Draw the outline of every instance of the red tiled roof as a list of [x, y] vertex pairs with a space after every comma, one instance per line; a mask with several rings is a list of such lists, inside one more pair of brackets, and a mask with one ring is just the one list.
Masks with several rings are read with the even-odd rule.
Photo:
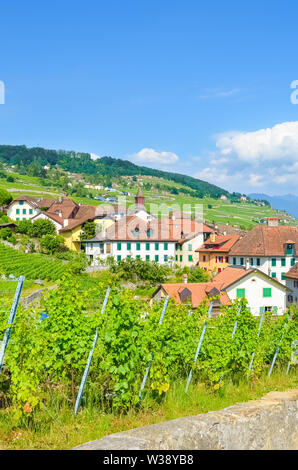
[[161, 288], [172, 298], [178, 303], [181, 304], [181, 300], [180, 295], [186, 287], [191, 293], [191, 301], [194, 308], [201, 304], [204, 299], [209, 299], [208, 294], [215, 288], [220, 292], [219, 296], [220, 300], [223, 305], [230, 305], [231, 302], [226, 292], [220, 291], [219, 283], [211, 281], [210, 282], [200, 283], [175, 283], [161, 284]]
[[64, 198], [60, 201], [55, 201], [51, 206], [47, 212], [48, 213], [54, 213], [60, 215], [60, 212], [63, 219], [67, 219], [75, 217], [76, 214], [80, 206], [73, 201], [69, 198]]
[[214, 241], [213, 241], [209, 238], [202, 246], [195, 250], [197, 252], [229, 252], [234, 244], [240, 239], [239, 235], [230, 236], [216, 235]]
[[288, 240], [293, 240], [292, 243], [295, 243], [298, 248], [298, 229], [293, 226], [280, 226], [274, 227], [258, 225], [251, 230], [233, 246], [230, 252], [230, 255], [264, 256], [283, 256], [285, 253], [285, 245]]
[[298, 279], [298, 262], [296, 262], [294, 266], [285, 274], [286, 277], [294, 279]]
[[216, 282], [220, 287], [221, 290], [226, 290], [230, 286], [241, 279], [252, 273], [257, 273], [268, 278], [273, 282], [286, 290], [286, 286], [285, 286], [275, 279], [270, 277], [265, 273], [255, 268], [247, 269], [243, 267], [232, 267], [228, 266], [222, 271], [217, 274], [212, 280], [212, 282]]

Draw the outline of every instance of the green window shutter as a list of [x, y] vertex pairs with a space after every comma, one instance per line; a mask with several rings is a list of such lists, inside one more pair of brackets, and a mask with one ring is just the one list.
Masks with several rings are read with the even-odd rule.
[[141, 259], [140, 255], [138, 255], [137, 254], [136, 259], [139, 259], [137, 260]]
[[180, 262], [184, 261], [183, 260], [183, 256], [181, 254], [180, 256]]
[[136, 250], [139, 251], [140, 251], [140, 242], [137, 242], [136, 245]]
[[180, 245], [180, 251], [182, 251], [182, 245]]
[[260, 307], [260, 314], [263, 314], [265, 310], [265, 307]]
[[263, 288], [263, 297], [271, 297], [272, 295], [272, 289], [270, 288]]
[[233, 259], [233, 265], [236, 265], [236, 262], [237, 260], [235, 256]]
[[281, 266], [284, 266], [282, 267], [286, 266], [286, 260], [287, 259], [283, 258], [281, 260]]
[[236, 294], [237, 298], [240, 298], [245, 297], [245, 289], [243, 288], [237, 288], [237, 292]]
[[146, 242], [146, 250], [149, 251], [150, 249], [150, 243], [148, 242]]
[[192, 251], [192, 244], [189, 244], [188, 247], [188, 251]]
[[271, 265], [275, 267], [276, 265], [276, 258], [272, 258], [271, 263]]
[[26, 218], [22, 218], [23, 221], [27, 219]]
[[31, 207], [29, 210], [29, 214], [32, 215], [33, 213], [33, 209]]
[[240, 265], [243, 265], [244, 263], [244, 258], [240, 258]]
[[15, 219], [18, 221], [21, 219], [17, 218]]
[[168, 260], [168, 255], [164, 255], [164, 261], [167, 262]]
[[272, 272], [272, 274], [271, 272], [272, 278], [276, 278], [276, 272]]
[[117, 261], [121, 261], [121, 255], [117, 255]]
[[159, 250], [159, 244], [157, 241], [155, 244], [155, 250]]
[[295, 258], [292, 258], [291, 261], [291, 266], [294, 266], [295, 264]]
[[127, 250], [131, 250], [131, 242], [127, 242]]
[[168, 244], [166, 241], [164, 244], [164, 250], [168, 250]]
[[127, 258], [130, 259], [131, 259], [131, 255], [127, 255]]
[[150, 255], [146, 255], [146, 260], [149, 261], [150, 259]]
[[188, 255], [188, 261], [192, 262], [193, 260], [193, 255]]
[[23, 214], [26, 214], [26, 209], [23, 209]]
[[178, 261], [178, 255], [175, 255], [175, 260]]
[[287, 273], [284, 272], [282, 273], [281, 274], [281, 280], [285, 280], [286, 279], [285, 274]]
[[117, 249], [118, 251], [121, 250], [121, 242], [118, 242], [117, 245]]
[[155, 255], [155, 261], [158, 262], [159, 260], [159, 255]]
[[16, 209], [16, 214], [20, 214], [20, 209]]
[[256, 261], [257, 266], [260, 266], [260, 258], [257, 258]]

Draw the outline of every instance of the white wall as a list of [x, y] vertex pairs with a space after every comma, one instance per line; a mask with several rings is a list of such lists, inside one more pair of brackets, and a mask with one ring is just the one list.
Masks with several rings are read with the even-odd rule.
[[36, 220], [40, 219], [44, 220], [48, 220], [53, 223], [54, 227], [55, 225], [56, 233], [58, 234], [60, 229], [64, 227], [62, 226], [64, 225], [60, 224], [51, 218], [46, 215], [46, 214], [41, 212], [37, 216], [36, 215], [32, 221], [33, 223]]
[[[261, 274], [255, 273], [250, 273], [250, 274], [230, 287], [226, 289], [227, 293], [231, 300], [235, 300], [237, 297], [237, 288], [245, 289], [245, 297], [247, 300], [250, 308], [253, 315], [260, 315], [260, 307], [273, 306], [277, 306], [277, 312], [279, 315], [283, 314], [286, 308], [286, 297], [285, 290], [277, 285], [270, 279], [263, 278]], [[272, 297], [263, 297], [263, 288], [271, 288]]]
[[291, 305], [293, 303], [297, 303], [298, 305], [298, 279], [295, 280], [290, 278], [286, 278], [286, 286], [292, 290], [294, 292], [288, 292], [287, 295], [287, 306]]
[[[286, 255], [282, 257], [259, 257], [260, 263], [259, 267], [257, 264], [257, 257], [245, 256], [240, 256], [242, 257], [236, 256], [230, 256], [230, 266], [241, 266], [240, 261], [243, 257], [244, 264], [241, 265], [245, 267], [246, 259], [247, 257], [249, 260], [249, 267], [258, 269], [271, 277], [272, 277], [272, 273], [276, 273], [275, 279], [285, 285], [286, 281], [282, 279], [282, 273], [286, 273], [290, 270], [293, 265], [290, 259], [295, 258], [295, 262], [298, 261], [298, 258], [291, 255]], [[276, 258], [276, 266], [272, 266], [272, 258]], [[286, 259], [285, 260], [285, 266], [282, 266], [281, 263], [282, 258]], [[236, 258], [236, 264], [234, 264], [233, 259]], [[251, 258], [253, 258], [253, 264], [251, 264]]]
[[[33, 208], [27, 201], [14, 201], [10, 206], [7, 211], [7, 216], [13, 220], [21, 220], [19, 221], [32, 219], [34, 216], [38, 214], [38, 209]], [[19, 210], [19, 214], [18, 215], [17, 210]], [[30, 211], [32, 211], [32, 214], [30, 214]], [[25, 211], [25, 214], [22, 212]], [[19, 203], [23, 202], [23, 204]]]

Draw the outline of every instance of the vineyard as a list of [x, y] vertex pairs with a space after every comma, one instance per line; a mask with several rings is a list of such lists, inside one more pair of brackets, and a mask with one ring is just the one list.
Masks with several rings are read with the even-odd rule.
[[[141, 408], [149, 401], [159, 403], [166, 398], [168, 392], [177, 381], [185, 383], [192, 368], [192, 379], [189, 391], [200, 382], [215, 393], [220, 393], [227, 381], [237, 384], [242, 380], [253, 381], [262, 374], [267, 374], [278, 346], [275, 368], [282, 374], [296, 374], [296, 367], [293, 362], [289, 372], [288, 368], [293, 354], [293, 342], [298, 339], [298, 309], [295, 305], [281, 317], [273, 317], [270, 311], [266, 313], [260, 329], [260, 318], [253, 317], [244, 299], [224, 309], [217, 318], [208, 318], [208, 305], [203, 304], [192, 312], [189, 305], [177, 305], [170, 299], [161, 324], [162, 303], [155, 303], [152, 307], [139, 300], [130, 291], [112, 286], [105, 310], [101, 313], [102, 304], [108, 287], [104, 282], [82, 292], [79, 283], [71, 276], [64, 276], [57, 290], [49, 292], [40, 305], [27, 310], [18, 308], [0, 379], [0, 407], [12, 410], [18, 420], [33, 421], [39, 410], [50, 408], [54, 402], [57, 407], [74, 407], [96, 330], [98, 337], [78, 413], [88, 405], [106, 411], [118, 413]], [[0, 333], [2, 338], [7, 327], [7, 304], [3, 298], [0, 307]], [[98, 312], [92, 313], [86, 308], [88, 298], [97, 296], [98, 300]], [[203, 329], [205, 334], [196, 362], [194, 360]], [[140, 397], [140, 392], [146, 370], [148, 376]]]
[[65, 266], [61, 261], [52, 259], [48, 256], [39, 254], [31, 254], [23, 253], [0, 243], [0, 273], [5, 274], [5, 276], [9, 276], [11, 274], [17, 277], [21, 275], [24, 275], [26, 279], [37, 279], [53, 281], [60, 279], [65, 271]]

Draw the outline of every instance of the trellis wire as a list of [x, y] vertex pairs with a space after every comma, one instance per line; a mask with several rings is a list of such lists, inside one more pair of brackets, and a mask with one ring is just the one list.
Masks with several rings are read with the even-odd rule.
[[[197, 360], [200, 350], [203, 340], [207, 326], [207, 319], [204, 324], [200, 339], [198, 345], [195, 356], [194, 361], [194, 367], [196, 364]], [[187, 393], [190, 383], [192, 376], [192, 371], [193, 369], [191, 367], [188, 378], [185, 390], [186, 394]], [[208, 312], [208, 318], [210, 318], [213, 305], [213, 301], [211, 301]]]
[[[145, 372], [139, 393], [139, 403], [142, 399], [142, 391], [144, 388], [148, 377], [153, 359], [153, 353], [152, 355], [152, 359], [150, 360]], [[163, 321], [164, 316], [168, 305], [169, 299], [169, 295], [167, 295], [167, 296], [164, 303], [161, 315], [159, 322], [159, 325], [161, 325]]]
[[[259, 337], [263, 321], [265, 313], [265, 309], [262, 313], [260, 321], [258, 330], [258, 334], [257, 336]], [[249, 366], [249, 370], [252, 371], [252, 368], [255, 355], [255, 350], [252, 355], [252, 358]]]
[[16, 288], [12, 305], [8, 321], [8, 327], [5, 331], [2, 343], [1, 342], [0, 355], [0, 373], [1, 373], [4, 361], [5, 353], [10, 337], [11, 333], [12, 325], [14, 321], [21, 294], [25, 278], [24, 276], [20, 276], [17, 280], [18, 280], [18, 284]]
[[[98, 331], [96, 328], [96, 330], [91, 350], [90, 350], [86, 366], [83, 375], [79, 390], [76, 401], [75, 406], [75, 414], [77, 414], [86, 382], [94, 350], [97, 342], [98, 336]], [[108, 287], [105, 297], [103, 305], [101, 310], [101, 314], [103, 314], [106, 307], [111, 289], [112, 288]]]
[[289, 319], [284, 323], [282, 335], [280, 339], [279, 344], [277, 347], [272, 361], [269, 372], [268, 373], [268, 377], [270, 377], [272, 371], [274, 366], [279, 349], [280, 346], [282, 342], [285, 331], [285, 327], [286, 327], [289, 321]]

